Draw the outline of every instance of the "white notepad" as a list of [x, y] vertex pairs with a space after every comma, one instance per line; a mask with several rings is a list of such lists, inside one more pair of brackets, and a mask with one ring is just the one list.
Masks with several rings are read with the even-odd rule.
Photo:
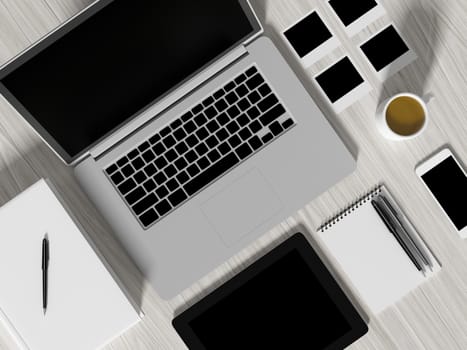
[[[37, 350], [82, 350], [99, 348], [140, 320], [139, 313], [96, 254], [50, 188], [45, 180], [41, 180], [0, 208], [0, 318], [11, 332], [21, 348]], [[49, 282], [47, 311], [44, 317], [42, 306], [41, 243], [46, 232], [49, 240], [50, 252], [48, 278]]]
[[340, 270], [345, 274], [345, 279], [350, 283], [350, 287], [356, 296], [375, 314], [380, 312], [397, 301], [424, 281], [435, 272], [440, 269], [440, 265], [421, 239], [407, 218], [402, 218], [405, 226], [412, 228], [413, 235], [412, 237], [430, 258], [433, 268], [425, 273], [419, 272], [415, 266], [396, 239], [387, 228], [371, 204], [371, 199], [382, 193], [397, 208], [387, 190], [382, 185], [356, 202], [321, 227], [319, 231], [319, 238], [337, 262]]

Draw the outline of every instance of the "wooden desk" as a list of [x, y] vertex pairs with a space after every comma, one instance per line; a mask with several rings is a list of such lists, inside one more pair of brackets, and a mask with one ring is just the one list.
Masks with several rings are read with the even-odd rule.
[[[442, 145], [449, 144], [457, 153], [462, 161], [467, 163], [467, 2], [460, 0], [380, 0], [387, 10], [387, 15], [352, 39], [348, 38], [323, 0], [253, 0], [253, 5], [266, 30], [334, 126], [357, 149], [358, 165], [356, 172], [277, 226], [252, 245], [232, 258], [179, 296], [168, 302], [160, 299], [150, 287], [140, 283], [142, 277], [129, 260], [121, 246], [116, 243], [109, 228], [77, 185], [70, 170], [55, 157], [4, 99], [0, 97], [0, 204], [4, 203], [43, 176], [51, 179], [106, 257], [132, 293], [142, 295], [142, 307], [146, 316], [140, 324], [109, 345], [107, 349], [184, 349], [183, 344], [171, 326], [174, 311], [194, 302], [238, 271], [271, 242], [280, 240], [300, 223], [314, 236], [320, 223], [375, 184], [385, 182], [442, 264], [442, 272], [378, 316], [370, 318], [368, 334], [352, 345], [351, 349], [467, 349], [467, 240], [461, 240], [451, 227], [415, 174], [414, 169], [417, 163]], [[0, 0], [0, 65], [88, 4], [90, 0]], [[379, 100], [402, 90], [420, 94], [430, 92], [436, 97], [428, 104], [431, 118], [425, 133], [413, 140], [393, 143], [382, 138], [376, 130], [374, 115]], [[319, 97], [310, 77], [344, 52], [348, 52], [373, 88], [369, 95], [339, 115], [330, 112]], [[302, 69], [287, 49], [280, 34], [283, 29], [313, 8], [318, 8], [342, 43], [342, 47], [307, 70]], [[420, 58], [383, 84], [379, 82], [354, 44], [368, 37], [390, 21], [394, 22]], [[14, 342], [4, 329], [0, 327], [0, 349], [16, 349]]]

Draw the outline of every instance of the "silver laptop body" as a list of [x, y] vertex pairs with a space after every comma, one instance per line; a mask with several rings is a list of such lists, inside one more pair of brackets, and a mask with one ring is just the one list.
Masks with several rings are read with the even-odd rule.
[[[262, 35], [262, 28], [246, 2], [243, 7], [249, 18], [257, 22], [258, 29], [243, 42], [209, 65], [96, 144], [72, 163], [79, 183], [109, 223], [120, 241], [139, 268], [161, 297], [167, 299], [176, 295], [253, 241], [268, 230], [354, 170], [355, 161], [271, 41]], [[156, 220], [145, 225], [105, 171], [120, 159], [158, 133], [229, 82], [252, 68], [258, 71], [286, 111], [274, 120], [281, 124], [290, 120], [282, 132], [244, 158], [240, 157], [220, 173], [218, 168], [214, 178], [202, 186], [198, 183], [190, 188], [183, 187], [185, 198]], [[44, 137], [44, 133], [38, 133], [60, 156], [60, 146]], [[7, 92], [2, 91], [10, 101], [14, 99]], [[23, 115], [28, 113], [12, 103]], [[40, 127], [26, 117], [36, 130]], [[144, 197], [156, 189], [145, 190]], [[95, 5], [91, 6], [76, 16], [80, 16]], [[190, 181], [198, 176], [189, 174]]]

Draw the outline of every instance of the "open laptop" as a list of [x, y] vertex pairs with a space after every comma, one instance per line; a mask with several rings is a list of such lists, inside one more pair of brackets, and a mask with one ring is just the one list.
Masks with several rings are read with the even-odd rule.
[[0, 91], [62, 160], [74, 167], [77, 180], [113, 228], [119, 239], [142, 272], [163, 298], [171, 298], [355, 169], [355, 161], [270, 40], [262, 35], [262, 28], [248, 2], [235, 0], [166, 1], [132, 0], [101, 1], [95, 2], [34, 45], [4, 65], [0, 71]]

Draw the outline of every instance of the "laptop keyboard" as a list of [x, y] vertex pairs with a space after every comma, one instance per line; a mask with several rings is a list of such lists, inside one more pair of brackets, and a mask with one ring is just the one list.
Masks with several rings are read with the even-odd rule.
[[192, 197], [199, 191], [274, 140], [295, 124], [294, 120], [285, 114], [286, 111], [254, 65], [237, 76], [221, 88], [188, 111], [157, 132], [105, 169], [106, 174], [144, 228], [147, 228]]

